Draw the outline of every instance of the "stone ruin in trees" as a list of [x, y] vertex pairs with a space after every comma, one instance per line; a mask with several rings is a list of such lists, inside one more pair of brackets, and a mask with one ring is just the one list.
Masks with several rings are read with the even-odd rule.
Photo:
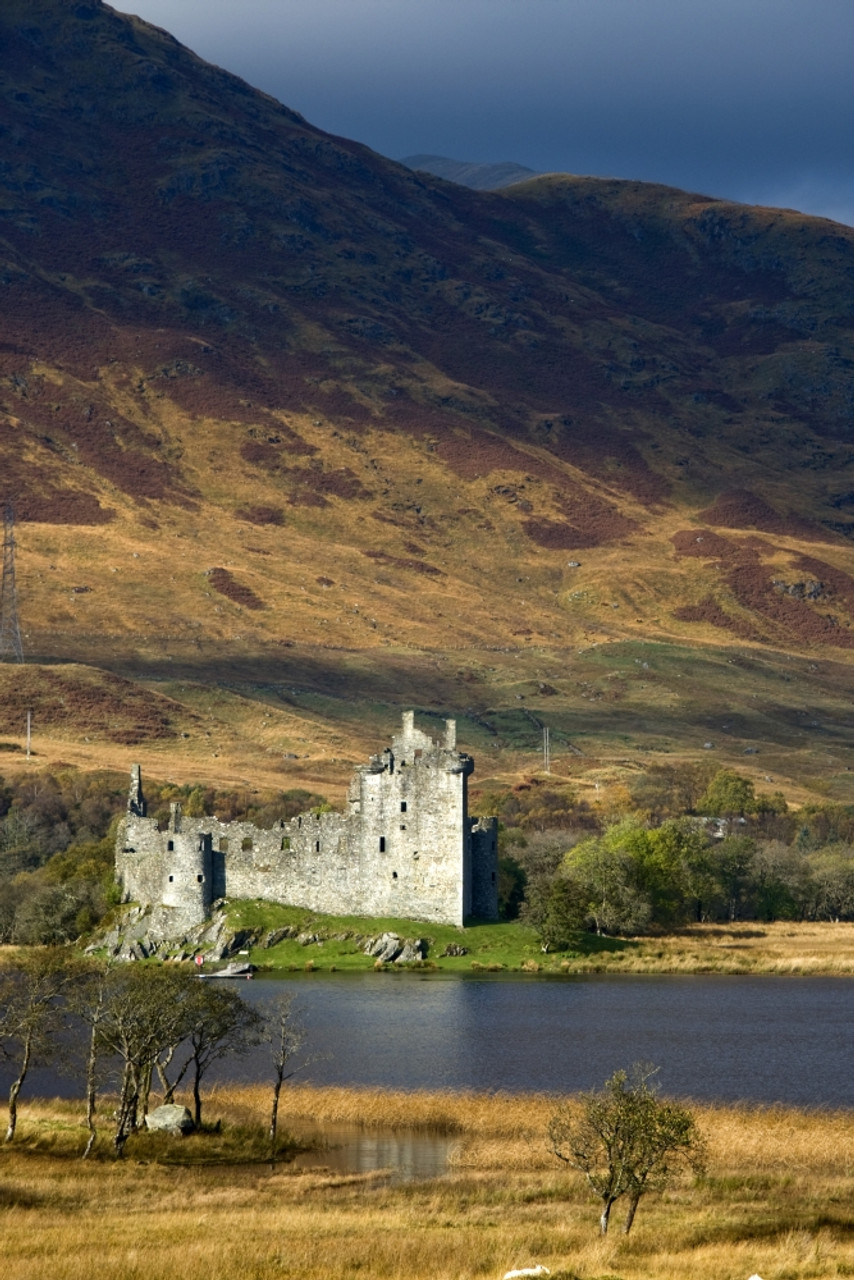
[[414, 712], [404, 712], [401, 732], [384, 751], [356, 770], [350, 785], [344, 812], [305, 813], [265, 831], [248, 822], [222, 822], [214, 817], [188, 817], [173, 803], [165, 831], [147, 813], [139, 765], [133, 767], [126, 816], [118, 832], [115, 869], [124, 899], [151, 909], [153, 927], [164, 936], [176, 936], [206, 921], [219, 899], [261, 899], [337, 915], [384, 916], [459, 925], [469, 918], [497, 920], [497, 819], [468, 817], [467, 780], [474, 768], [472, 757], [457, 750], [455, 721], [446, 721], [444, 740], [437, 742], [414, 726]]

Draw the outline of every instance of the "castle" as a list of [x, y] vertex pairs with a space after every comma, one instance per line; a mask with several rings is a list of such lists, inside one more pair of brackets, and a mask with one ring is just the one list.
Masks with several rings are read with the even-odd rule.
[[457, 750], [455, 721], [446, 721], [443, 741], [437, 742], [414, 726], [414, 712], [404, 712], [401, 732], [385, 750], [355, 771], [349, 788], [345, 812], [305, 813], [265, 831], [248, 822], [224, 823], [213, 817], [188, 817], [173, 803], [165, 831], [147, 814], [139, 765], [133, 766], [126, 816], [118, 831], [115, 869], [124, 899], [155, 909], [159, 929], [174, 936], [205, 922], [218, 899], [261, 899], [335, 914], [386, 916], [460, 925], [469, 917], [497, 920], [497, 819], [468, 817], [467, 780], [475, 765], [471, 757]]

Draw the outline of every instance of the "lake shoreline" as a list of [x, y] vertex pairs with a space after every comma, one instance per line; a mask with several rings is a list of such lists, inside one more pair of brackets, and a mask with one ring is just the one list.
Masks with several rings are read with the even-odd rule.
[[[416, 922], [360, 921], [314, 916], [305, 921], [302, 936], [285, 940], [272, 947], [251, 946], [244, 957], [265, 974], [287, 976], [379, 972], [413, 972], [424, 975], [493, 977], [514, 979], [620, 975], [757, 975], [854, 977], [854, 922], [740, 922], [686, 927], [671, 933], [633, 938], [581, 936], [572, 950], [543, 953], [532, 931], [515, 922], [496, 925], [475, 925], [454, 931]], [[395, 928], [401, 938], [425, 938], [428, 943], [425, 959], [416, 963], [381, 962], [363, 953], [364, 937], [372, 926], [379, 933]], [[252, 915], [247, 905], [234, 904], [243, 928]], [[465, 954], [443, 955], [454, 944]]]

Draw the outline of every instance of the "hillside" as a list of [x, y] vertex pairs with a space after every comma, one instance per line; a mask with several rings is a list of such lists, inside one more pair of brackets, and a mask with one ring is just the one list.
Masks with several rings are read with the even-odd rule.
[[441, 156], [421, 154], [402, 157], [400, 163], [413, 170], [420, 171], [478, 190], [495, 190], [538, 176], [536, 171], [514, 162], [483, 163], [460, 161]]
[[383, 742], [402, 705], [461, 717], [461, 740], [502, 776], [533, 767], [542, 723], [552, 726], [557, 766], [608, 782], [663, 752], [691, 756], [713, 738], [721, 759], [853, 800], [847, 765], [854, 608], [851, 459], [854, 230], [825, 221], [637, 183], [548, 176], [492, 193], [448, 185], [316, 129], [294, 112], [196, 57], [164, 32], [93, 1], [7, 0], [0, 14], [0, 281], [0, 494], [16, 501], [19, 605], [30, 669], [0, 666], [0, 733], [21, 741], [22, 678], [38, 706], [35, 745], [44, 757], [126, 765], [133, 757], [179, 776], [282, 778], [338, 785], [366, 749]]

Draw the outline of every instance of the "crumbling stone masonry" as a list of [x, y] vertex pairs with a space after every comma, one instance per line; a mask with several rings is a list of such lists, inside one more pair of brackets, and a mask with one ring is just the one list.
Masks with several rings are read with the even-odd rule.
[[444, 740], [439, 743], [414, 727], [414, 712], [404, 712], [401, 732], [384, 751], [356, 770], [349, 788], [345, 813], [307, 813], [264, 831], [247, 822], [223, 823], [213, 817], [189, 818], [173, 803], [166, 831], [147, 815], [139, 765], [133, 766], [126, 818], [118, 831], [115, 871], [125, 899], [156, 908], [160, 929], [177, 935], [205, 920], [218, 899], [263, 899], [333, 914], [386, 916], [461, 925], [467, 918], [497, 919], [497, 819], [467, 816], [467, 780], [474, 768], [472, 757], [457, 751], [455, 721], [447, 720]]

